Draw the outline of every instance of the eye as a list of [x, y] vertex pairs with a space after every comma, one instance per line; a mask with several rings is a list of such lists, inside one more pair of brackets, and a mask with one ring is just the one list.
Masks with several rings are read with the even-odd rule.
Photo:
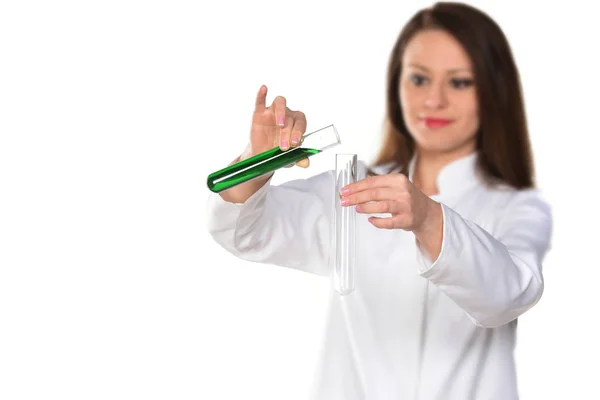
[[450, 84], [451, 82], [452, 87], [456, 89], [463, 89], [471, 86], [475, 83], [472, 79], [466, 78], [452, 78]]
[[421, 86], [425, 83], [427, 79], [425, 76], [417, 74], [412, 74], [409, 78], [410, 81], [416, 86]]

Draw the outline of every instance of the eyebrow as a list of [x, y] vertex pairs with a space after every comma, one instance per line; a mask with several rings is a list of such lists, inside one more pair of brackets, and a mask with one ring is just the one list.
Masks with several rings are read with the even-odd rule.
[[[446, 72], [452, 73], [463, 72], [472, 72], [470, 69], [466, 68], [454, 68], [456, 69], [451, 69]], [[429, 72], [429, 69], [424, 66], [417, 64], [411, 63], [407, 65], [409, 66], [420, 69], [424, 71]]]

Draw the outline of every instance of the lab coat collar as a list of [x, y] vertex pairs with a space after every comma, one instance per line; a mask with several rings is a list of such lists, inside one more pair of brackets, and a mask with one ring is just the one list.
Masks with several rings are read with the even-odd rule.
[[[477, 152], [473, 152], [468, 155], [453, 161], [442, 168], [437, 178], [437, 184], [439, 193], [430, 197], [443, 197], [457, 195], [470, 188], [480, 182], [477, 172]], [[414, 168], [417, 156], [416, 153], [409, 165], [409, 180], [413, 183]]]

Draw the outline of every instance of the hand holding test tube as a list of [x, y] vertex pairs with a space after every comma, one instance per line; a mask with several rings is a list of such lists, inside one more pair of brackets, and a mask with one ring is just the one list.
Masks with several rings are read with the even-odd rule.
[[235, 163], [208, 175], [207, 180], [207, 186], [213, 192], [218, 193], [272, 172], [278, 169], [296, 164], [304, 167], [308, 166], [308, 158], [341, 143], [335, 127], [331, 125], [308, 134], [304, 134], [307, 124], [305, 115], [300, 111], [290, 110], [287, 106], [287, 100], [281, 96], [277, 96], [271, 105], [267, 107], [267, 87], [263, 85], [258, 91], [252, 121], [249, 145], [246, 152]]

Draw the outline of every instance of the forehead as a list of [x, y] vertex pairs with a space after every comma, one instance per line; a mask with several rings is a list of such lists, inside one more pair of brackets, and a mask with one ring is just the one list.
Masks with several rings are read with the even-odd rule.
[[442, 30], [427, 30], [417, 33], [408, 43], [402, 60], [404, 65], [412, 63], [421, 65], [432, 70], [446, 70], [463, 68], [467, 69], [471, 69], [471, 61], [466, 51], [458, 41], [453, 36]]

